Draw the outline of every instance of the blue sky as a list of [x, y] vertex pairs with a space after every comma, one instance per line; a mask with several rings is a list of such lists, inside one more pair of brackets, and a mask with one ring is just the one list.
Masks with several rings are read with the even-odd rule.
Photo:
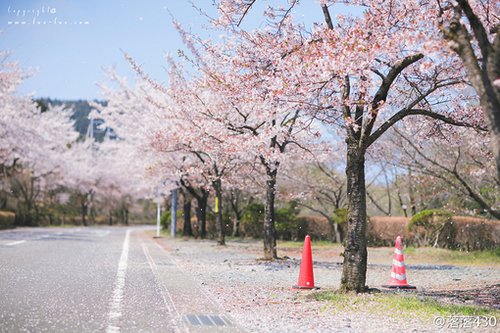
[[[107, 81], [103, 68], [115, 67], [120, 74], [130, 77], [134, 76], [120, 50], [130, 53], [151, 77], [161, 82], [166, 82], [164, 53], [170, 53], [176, 56], [177, 50], [184, 47], [178, 34], [172, 25], [172, 16], [190, 31], [215, 38], [221, 33], [207, 30], [207, 19], [201, 16], [188, 0], [83, 0], [79, 1], [61, 0], [1, 0], [0, 8], [0, 50], [11, 51], [10, 60], [19, 61], [22, 67], [34, 71], [33, 75], [23, 83], [19, 90], [23, 93], [32, 93], [37, 97], [47, 97], [65, 99], [85, 99], [102, 98], [96, 83]], [[294, 16], [309, 25], [314, 21], [322, 21], [322, 11], [316, 0], [302, 0]], [[249, 27], [256, 27], [263, 24], [261, 9], [257, 7], [245, 23]], [[211, 0], [192, 0], [196, 5], [211, 15], [216, 16], [216, 10]], [[267, 1], [263, 0], [262, 5], [287, 3], [285, 1], [271, 0]]]

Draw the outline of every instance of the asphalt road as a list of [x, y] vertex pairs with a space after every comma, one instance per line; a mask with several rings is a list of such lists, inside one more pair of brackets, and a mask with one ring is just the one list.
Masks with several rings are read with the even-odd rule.
[[165, 249], [158, 245], [144, 227], [123, 228], [112, 227], [108, 228], [41, 228], [19, 229], [0, 232], [0, 332], [216, 332], [242, 331], [200, 287], [198, 282], [189, 273], [181, 270]]

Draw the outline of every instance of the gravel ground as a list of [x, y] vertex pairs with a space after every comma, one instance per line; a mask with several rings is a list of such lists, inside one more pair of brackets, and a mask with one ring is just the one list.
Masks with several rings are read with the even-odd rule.
[[[403, 318], [397, 314], [351, 309], [337, 309], [327, 302], [316, 301], [309, 295], [326, 290], [334, 290], [338, 288], [342, 269], [339, 249], [313, 249], [315, 284], [321, 287], [320, 291], [295, 290], [290, 287], [297, 282], [299, 272], [301, 249], [278, 249], [278, 254], [287, 259], [270, 262], [258, 260], [262, 253], [262, 244], [257, 241], [230, 241], [224, 248], [211, 241], [162, 239], [161, 243], [172, 255], [178, 266], [195, 277], [207, 293], [211, 294], [240, 325], [250, 332], [442, 332], [451, 330], [439, 329], [433, 322], [433, 318]], [[418, 295], [435, 297], [446, 302], [480, 304], [500, 309], [500, 267], [481, 267], [420, 264], [407, 265], [408, 283], [416, 286]], [[369, 262], [367, 276], [367, 284], [373, 288], [379, 288], [388, 281], [392, 262], [392, 248], [369, 250]], [[495, 327], [483, 328], [480, 332], [498, 332], [499, 324]], [[477, 332], [477, 329], [452, 329], [456, 332], [471, 331]]]

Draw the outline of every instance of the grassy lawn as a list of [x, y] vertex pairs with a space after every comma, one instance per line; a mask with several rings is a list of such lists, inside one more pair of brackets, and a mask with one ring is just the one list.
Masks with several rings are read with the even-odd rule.
[[[500, 247], [494, 250], [478, 251], [473, 251], [469, 252], [427, 247], [418, 248], [412, 247], [404, 248], [405, 262], [411, 264], [463, 265], [492, 266], [500, 266]], [[390, 262], [394, 248], [388, 247], [369, 247], [369, 261], [375, 263], [383, 263]], [[343, 248], [341, 244], [333, 243], [329, 241], [311, 241], [313, 252], [317, 255], [321, 255], [321, 253], [330, 253], [327, 251], [342, 252]], [[277, 240], [278, 251], [288, 251], [300, 253], [304, 245], [304, 241], [283, 241]], [[255, 244], [260, 246], [263, 240], [253, 239], [244, 239], [236, 237], [226, 236], [226, 242]], [[171, 238], [170, 231], [161, 229], [161, 236], [167, 238]], [[147, 232], [152, 236], [156, 235], [156, 230]], [[177, 238], [182, 238], [182, 233], [177, 233]]]
[[411, 294], [387, 293], [363, 294], [341, 294], [334, 291], [322, 291], [306, 296], [320, 302], [324, 302], [332, 307], [334, 312], [351, 311], [363, 311], [397, 317], [406, 317], [431, 318], [437, 316], [450, 316], [454, 315], [463, 316], [493, 316], [500, 319], [500, 311], [482, 307], [470, 305], [462, 305], [441, 303], [431, 298]]
[[[277, 243], [278, 248], [285, 249], [299, 249], [303, 248], [305, 242], [301, 241], [282, 241], [278, 240]], [[342, 244], [333, 243], [329, 241], [311, 241], [311, 246], [314, 248], [331, 249], [335, 249], [342, 248]]]
[[469, 252], [435, 248], [417, 248], [409, 247], [405, 249], [405, 256], [409, 259], [408, 262], [427, 262], [432, 263], [436, 262], [442, 264], [465, 265], [500, 265], [500, 247], [494, 250], [478, 251], [473, 251]]
[[[404, 249], [406, 264], [418, 264], [463, 265], [500, 265], [500, 247], [494, 250], [478, 251], [473, 251], [469, 252], [445, 249], [428, 247], [417, 248], [413, 247], [408, 247]], [[386, 261], [392, 258], [393, 248], [385, 247], [368, 247], [370, 261], [379, 262], [378, 258]], [[342, 245], [326, 241], [311, 241], [313, 251], [317, 253], [321, 251], [333, 250], [342, 251]], [[287, 241], [277, 241], [278, 249], [285, 250], [300, 250], [303, 246], [303, 242]]]

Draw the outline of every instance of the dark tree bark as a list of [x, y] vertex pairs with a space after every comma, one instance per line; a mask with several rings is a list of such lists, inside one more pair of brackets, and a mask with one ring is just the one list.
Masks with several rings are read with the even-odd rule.
[[[495, 157], [497, 168], [497, 177], [500, 178], [500, 87], [494, 85], [494, 81], [499, 79], [500, 75], [500, 43], [499, 24], [490, 32], [496, 35], [491, 43], [488, 37], [488, 33], [480, 20], [470, 6], [468, 0], [457, 0], [457, 4], [453, 7], [454, 15], [447, 26], [441, 25], [444, 36], [444, 38], [452, 42], [451, 47], [457, 53], [461, 59], [469, 79], [479, 98], [481, 108], [489, 121], [489, 128], [491, 133], [493, 153]], [[464, 15], [467, 19], [472, 31], [470, 33], [466, 26], [461, 20]], [[481, 59], [478, 59], [474, 50], [474, 46], [477, 42]]]
[[243, 213], [243, 208], [240, 207], [241, 203], [241, 198], [242, 194], [240, 190], [236, 189], [234, 189], [230, 191], [229, 202], [232, 210], [234, 214], [233, 227], [232, 236], [235, 237], [239, 237], [240, 235], [240, 226], [241, 220]]
[[5, 210], [7, 206], [8, 198], [7, 192], [2, 192], [4, 191], [0, 192], [0, 208], [1, 210]]
[[215, 199], [215, 209], [216, 223], [217, 241], [219, 245], [225, 245], [225, 227], [223, 222], [222, 209], [222, 188], [221, 179], [219, 178], [213, 181], [212, 185], [215, 191], [216, 198]]
[[191, 222], [191, 198], [189, 194], [184, 191], [182, 191], [183, 197], [183, 221], [184, 219], [183, 227], [183, 236], [193, 236]]
[[198, 229], [198, 233], [199, 237], [203, 239], [206, 238], [207, 233], [206, 228], [206, 215], [207, 207], [209, 192], [205, 190], [202, 189], [201, 192], [202, 193], [199, 197], [195, 197], [197, 202], [197, 210], [196, 215], [197, 213]]
[[348, 146], [346, 171], [347, 181], [348, 211], [348, 219], [347, 236], [344, 243], [345, 248], [344, 253], [343, 269], [341, 281], [341, 291], [355, 291], [360, 292], [365, 290], [367, 262], [366, 229], [366, 198], [365, 175], [365, 151], [358, 146], [356, 142]]
[[122, 222], [124, 225], [128, 225], [128, 218], [129, 212], [127, 207], [125, 206], [123, 206], [122, 209]]
[[84, 199], [81, 199], [81, 221], [84, 226], [88, 226], [88, 224], [86, 220], [86, 217], [88, 208], [85, 197]]
[[272, 170], [268, 169], [267, 171], [266, 192], [265, 212], [264, 231], [264, 259], [269, 260], [277, 259], [276, 237], [275, 222], [275, 204], [276, 186], [277, 168]]
[[200, 187], [197, 191], [193, 186], [192, 187], [186, 179], [181, 179], [180, 182], [184, 189], [189, 192], [190, 195], [195, 198], [197, 204], [196, 209], [196, 214], [198, 226], [198, 236], [203, 239], [206, 238], [207, 231], [206, 230], [206, 217], [207, 205], [209, 193], [206, 189]]

